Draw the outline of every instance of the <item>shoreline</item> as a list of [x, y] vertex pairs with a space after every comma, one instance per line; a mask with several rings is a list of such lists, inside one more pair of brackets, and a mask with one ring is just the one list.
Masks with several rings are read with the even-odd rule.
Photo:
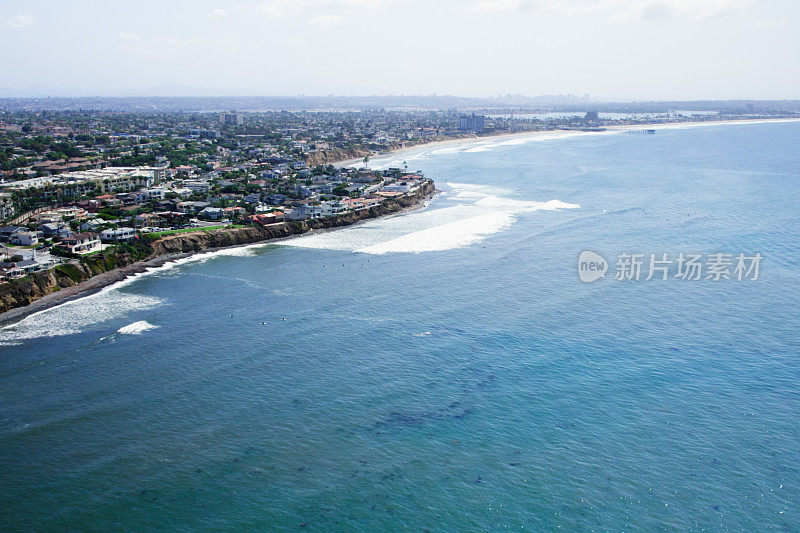
[[[546, 139], [550, 137], [555, 138], [561, 138], [565, 135], [606, 135], [636, 130], [644, 128], [655, 129], [675, 129], [725, 125], [738, 125], [800, 122], [800, 118], [776, 118], [772, 119], [741, 119], [696, 121], [666, 122], [643, 124], [629, 124], [609, 127], [602, 131], [564, 130], [539, 130], [520, 132], [501, 133], [483, 136], [463, 137], [418, 144], [393, 150], [387, 152], [374, 154], [374, 158], [378, 161], [414, 152], [418, 150], [450, 147], [463, 144], [489, 142], [501, 140], [528, 139], [539, 138]], [[348, 167], [363, 162], [363, 158], [351, 158], [330, 163], [337, 167]], [[373, 162], [372, 155], [369, 163]]]
[[[304, 235], [324, 233], [355, 226], [373, 219], [398, 216], [424, 208], [441, 192], [434, 186], [430, 191], [424, 194], [412, 205], [404, 206], [397, 210], [371, 217], [362, 218], [350, 224], [327, 227], [311, 228], [304, 232], [276, 237], [268, 237], [262, 240], [246, 243], [206, 248], [194, 251], [163, 254], [122, 267], [98, 274], [78, 284], [64, 288], [41, 297], [26, 305], [0, 313], [0, 329], [12, 326], [30, 316], [61, 305], [99, 292], [131, 277], [179, 260], [202, 254], [217, 252], [223, 250], [268, 245]], [[197, 235], [197, 233], [187, 233], [183, 236]]]
[[46, 295], [24, 306], [11, 309], [0, 314], [0, 328], [4, 328], [20, 321], [29, 316], [99, 292], [104, 289], [137, 274], [146, 272], [151, 268], [158, 268], [170, 262], [191, 256], [191, 253], [160, 256], [147, 260], [134, 263], [130, 265], [101, 273], [83, 282]]
[[[294, 237], [316, 233], [323, 233], [357, 225], [367, 220], [400, 215], [426, 207], [433, 198], [441, 192], [434, 185], [433, 190], [421, 197], [415, 204], [401, 208], [395, 211], [361, 219], [349, 224], [327, 227], [311, 228], [304, 232], [277, 237], [268, 237], [262, 240], [247, 243], [205, 248], [201, 250], [167, 253], [112, 270], [98, 274], [85, 281], [46, 295], [24, 306], [10, 309], [0, 314], [0, 328], [8, 327], [34, 314], [93, 294], [124, 280], [153, 268], [158, 268], [168, 263], [203, 253], [212, 253], [222, 250], [275, 243]], [[564, 134], [585, 135], [605, 135], [638, 129], [649, 126], [667, 129], [674, 129], [721, 125], [740, 125], [766, 123], [800, 122], [800, 119], [785, 118], [787, 119], [742, 119], [718, 121], [676, 122], [652, 124], [626, 125], [599, 132], [587, 132], [579, 130], [544, 130], [498, 134], [479, 137], [459, 138], [420, 144], [374, 155], [378, 160], [396, 157], [401, 154], [423, 149], [429, 149], [475, 143], [517, 139], [542, 138], [563, 138]], [[341, 167], [359, 163], [363, 159], [356, 158], [330, 163]], [[193, 233], [188, 233], [183, 236], [198, 235]]]

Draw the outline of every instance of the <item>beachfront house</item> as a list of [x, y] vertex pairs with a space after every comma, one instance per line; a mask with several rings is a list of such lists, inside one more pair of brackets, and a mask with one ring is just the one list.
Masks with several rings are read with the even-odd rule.
[[224, 210], [222, 208], [212, 207], [207, 207], [198, 212], [198, 217], [204, 218], [208, 220], [219, 220], [223, 218], [225, 214]]
[[198, 213], [211, 204], [209, 202], [195, 201], [187, 201], [183, 202], [179, 202], [176, 207], [178, 212], [185, 213], [194, 214]]
[[7, 279], [13, 279], [21, 277], [29, 273], [41, 270], [43, 265], [34, 260], [24, 260], [11, 263], [0, 263], [0, 277]]
[[322, 216], [330, 216], [339, 214], [347, 211], [350, 207], [348, 204], [340, 200], [335, 200], [333, 201], [326, 201], [321, 203], [322, 211]]
[[57, 246], [70, 253], [77, 254], [87, 254], [101, 249], [102, 247], [100, 237], [97, 233], [83, 232], [64, 239]]
[[411, 192], [415, 190], [419, 187], [419, 182], [415, 180], [414, 181], [408, 180], [410, 181], [403, 181], [395, 182], [388, 184], [383, 187], [383, 190], [391, 192], [397, 192], [406, 193]]
[[124, 227], [112, 228], [104, 230], [100, 233], [100, 238], [102, 242], [122, 242], [129, 241], [135, 238], [135, 232], [134, 228]]

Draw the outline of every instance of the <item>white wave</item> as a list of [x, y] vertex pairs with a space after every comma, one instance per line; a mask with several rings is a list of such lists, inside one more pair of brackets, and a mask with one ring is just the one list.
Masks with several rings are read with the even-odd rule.
[[492, 147], [488, 146], [478, 146], [464, 150], [465, 153], [476, 153], [490, 151]]
[[218, 256], [247, 256], [253, 254], [252, 248], [264, 245], [251, 245], [244, 247], [228, 249], [198, 254], [168, 262], [158, 267], [150, 267], [144, 272], [134, 274], [93, 294], [46, 309], [30, 315], [19, 322], [0, 329], [0, 345], [13, 345], [29, 339], [69, 335], [81, 332], [90, 326], [120, 317], [131, 312], [151, 309], [163, 303], [163, 300], [155, 297], [130, 294], [119, 290], [145, 277], [167, 273], [183, 265], [204, 262]]
[[318, 233], [314, 232], [283, 241], [279, 244], [306, 248], [327, 249], [353, 251], [371, 246], [380, 242], [384, 242], [422, 229], [445, 225], [478, 214], [476, 209], [463, 205], [455, 205], [449, 207], [421, 211], [379, 219], [372, 219], [358, 225], [333, 231]]
[[165, 274], [187, 264], [202, 263], [217, 257], [247, 257], [254, 256], [254, 248], [265, 246], [269, 243], [260, 243], [196, 254], [171, 261], [157, 267], [148, 267], [145, 271], [131, 275], [124, 279], [104, 288], [97, 293], [58, 305], [35, 313], [14, 324], [0, 328], [0, 345], [15, 345], [29, 339], [68, 335], [81, 332], [89, 326], [120, 317], [130, 312], [151, 309], [164, 302], [161, 298], [125, 293], [118, 290], [143, 278], [160, 274]]
[[383, 242], [355, 250], [357, 252], [373, 254], [382, 254], [391, 252], [414, 253], [440, 251], [466, 246], [481, 241], [487, 236], [495, 233], [511, 225], [514, 220], [510, 213], [495, 211], [422, 230], [411, 233]]
[[552, 200], [545, 202], [535, 208], [536, 209], [548, 210], [571, 209], [578, 209], [581, 207], [580, 204], [576, 204], [563, 202], [559, 200]]
[[527, 212], [539, 210], [543, 210], [552, 211], [562, 209], [573, 209], [580, 208], [580, 205], [568, 203], [557, 200], [552, 200], [544, 202], [517, 200], [493, 195], [489, 195], [477, 201], [474, 205], [494, 209], [502, 209], [511, 210], [515, 212]]
[[448, 154], [457, 153], [463, 150], [463, 146], [459, 145], [455, 145], [442, 148], [438, 148], [432, 151], [430, 155], [435, 155]]
[[478, 199], [492, 195], [498, 195], [502, 196], [516, 194], [512, 189], [495, 186], [457, 182], [452, 182], [448, 181], [446, 184], [449, 189], [446, 194], [458, 199]]
[[117, 332], [121, 334], [134, 335], [138, 335], [146, 331], [159, 328], [159, 326], [150, 323], [146, 321], [137, 321], [121, 328]]
[[555, 200], [544, 202], [525, 201], [509, 197], [513, 192], [507, 189], [483, 185], [451, 182], [447, 184], [450, 190], [437, 199], [437, 203], [445, 202], [451, 205], [380, 219], [371, 220], [359, 225], [330, 232], [308, 234], [284, 241], [281, 245], [318, 249], [329, 249], [372, 254], [399, 253], [414, 253], [443, 251], [475, 244], [513, 224], [517, 214], [531, 211], [576, 208], [580, 206]]
[[221, 249], [219, 250], [194, 254], [190, 256], [174, 260], [152, 269], [148, 269], [148, 273], [156, 273], [174, 269], [181, 266], [192, 263], [203, 263], [215, 258], [222, 257], [251, 257], [255, 256], [254, 249], [269, 245], [267, 243], [252, 244]]
[[131, 312], [152, 309], [164, 301], [154, 297], [125, 293], [118, 290], [121, 284], [116, 284], [97, 293], [32, 314], [15, 324], [0, 329], [0, 345], [14, 345], [30, 339], [69, 335], [81, 332], [89, 326], [119, 317]]
[[[675, 123], [670, 123], [642, 126], [638, 128], [645, 127], [658, 130], [683, 129], [690, 129], [706, 127], [723, 126], [728, 126], [749, 125], [760, 124], [783, 123], [800, 122], [800, 119], [792, 118], [786, 118], [782, 119], [747, 119], [733, 120], [711, 121]], [[627, 128], [628, 129], [635, 129], [635, 127]], [[626, 128], [622, 127], [623, 132]]]
[[[784, 122], [795, 122], [799, 119], [789, 118], [785, 119], [767, 119], [693, 122], [624, 126], [612, 127], [603, 131], [584, 131], [572, 130], [538, 131], [494, 137], [490, 137], [480, 140], [471, 139], [448, 141], [404, 149], [371, 159], [369, 167], [378, 170], [394, 167], [402, 167], [403, 162], [411, 162], [418, 159], [426, 159], [432, 155], [437, 155], [461, 153], [477, 153], [486, 152], [496, 148], [521, 145], [529, 143], [566, 139], [575, 137], [611, 135], [622, 133], [630, 129], [638, 129], [644, 127], [659, 129], [682, 129], [728, 125], [739, 125]], [[355, 162], [348, 166], [355, 168], [362, 166], [363, 162]]]

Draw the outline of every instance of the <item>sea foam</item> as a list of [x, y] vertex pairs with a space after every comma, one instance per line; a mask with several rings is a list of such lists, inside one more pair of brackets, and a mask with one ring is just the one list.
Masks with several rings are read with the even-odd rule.
[[138, 335], [146, 331], [158, 328], [159, 326], [154, 325], [146, 321], [137, 321], [121, 328], [118, 331], [119, 334]]
[[69, 335], [79, 333], [92, 325], [117, 318], [131, 312], [152, 309], [164, 301], [155, 297], [125, 293], [118, 290], [122, 283], [105, 289], [97, 293], [32, 314], [17, 323], [0, 329], [0, 345], [14, 345], [30, 339]]
[[520, 213], [541, 210], [574, 209], [580, 206], [555, 200], [544, 202], [520, 200], [511, 197], [513, 190], [476, 184], [448, 182], [448, 189], [437, 202], [444, 202], [448, 205], [386, 218], [376, 219], [351, 227], [332, 232], [308, 234], [281, 242], [281, 245], [307, 248], [340, 250], [371, 254], [437, 252], [472, 245], [512, 225]]
[[[119, 318], [130, 312], [152, 309], [163, 303], [162, 299], [154, 297], [127, 293], [119, 290], [143, 278], [155, 275], [167, 275], [179, 272], [179, 267], [190, 264], [202, 263], [218, 257], [248, 257], [254, 255], [254, 249], [266, 245], [263, 243], [196, 254], [171, 261], [156, 267], [149, 267], [143, 272], [136, 273], [97, 292], [32, 314], [17, 323], [0, 328], [0, 345], [15, 345], [29, 339], [69, 335], [82, 332], [92, 325]], [[119, 333], [141, 333], [120, 330]]]

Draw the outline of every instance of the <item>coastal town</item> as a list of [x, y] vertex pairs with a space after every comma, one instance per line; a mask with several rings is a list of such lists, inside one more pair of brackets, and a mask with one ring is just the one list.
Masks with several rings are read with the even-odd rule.
[[183, 233], [213, 232], [251, 226], [262, 228], [367, 211], [397, 197], [414, 193], [427, 181], [421, 172], [402, 166], [386, 169], [370, 169], [370, 157], [421, 144], [447, 140], [558, 129], [596, 131], [611, 127], [668, 122], [796, 116], [796, 110], [763, 111], [747, 107], [729, 110], [647, 113], [601, 113], [597, 111], [522, 113], [501, 109], [490, 113], [443, 110], [384, 109], [241, 112], [142, 112], [87, 110], [39, 111], [33, 102], [26, 108], [15, 101], [0, 112], [0, 280], [5, 283], [64, 264], [86, 262], [86, 258], [130, 250], [130, 245]]
[[[268, 226], [365, 211], [391, 199], [417, 191], [426, 178], [405, 168], [370, 170], [368, 155], [415, 143], [447, 138], [437, 121], [421, 121], [416, 124], [395, 118], [362, 122], [300, 121], [295, 117], [252, 116], [245, 125], [242, 113], [223, 112], [189, 117], [86, 114], [4, 116], [0, 126], [0, 163], [3, 169], [0, 184], [0, 243], [2, 254], [0, 276], [5, 282], [109, 250], [118, 251], [122, 245], [180, 233], [213, 231], [246, 226]], [[337, 167], [329, 163], [353, 156], [358, 160], [352, 167]]]

